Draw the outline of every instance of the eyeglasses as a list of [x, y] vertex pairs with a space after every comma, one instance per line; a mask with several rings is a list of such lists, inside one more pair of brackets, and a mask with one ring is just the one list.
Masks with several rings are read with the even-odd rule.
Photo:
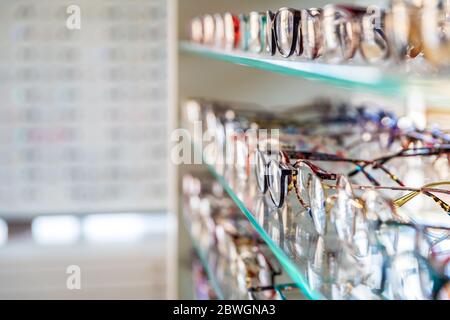
[[[391, 295], [394, 290], [397, 298], [412, 297], [413, 293], [417, 298], [430, 299], [433, 295], [429, 294], [431, 290], [441, 291], [443, 280], [447, 279], [441, 271], [437, 272], [433, 266], [433, 253], [442, 241], [448, 241], [448, 228], [437, 226], [402, 222], [402, 218], [396, 212], [393, 203], [373, 190], [366, 190], [361, 197], [356, 197], [342, 180], [341, 187], [333, 196], [327, 199], [326, 204], [329, 211], [324, 234], [318, 234], [309, 211], [292, 211], [291, 215], [296, 214], [291, 223], [285, 226], [289, 231], [287, 247], [291, 254], [307, 271], [307, 278], [311, 287], [322, 292], [328, 297], [336, 299], [366, 299], [395, 298]], [[432, 282], [421, 283], [418, 272], [413, 273], [414, 263], [409, 264], [409, 269], [401, 266], [402, 256], [412, 257], [408, 261], [417, 263], [418, 258], [421, 262], [421, 272], [425, 272], [423, 279], [432, 274]], [[409, 279], [406, 284], [396, 279]], [[350, 203], [343, 199], [353, 199]], [[420, 295], [421, 291], [429, 293]], [[404, 294], [409, 291], [409, 295]]]
[[423, 47], [420, 33], [421, 28], [420, 23], [421, 19], [420, 12], [422, 5], [425, 1], [394, 0], [390, 0], [390, 7], [386, 19], [386, 28], [391, 51], [394, 57], [398, 60], [403, 60], [408, 57], [413, 58], [419, 55], [422, 51]]
[[240, 33], [240, 22], [239, 17], [231, 13], [226, 13], [223, 15], [224, 25], [225, 47], [225, 49], [230, 50], [237, 48], [238, 48], [240, 41], [241, 34]]
[[225, 27], [224, 20], [221, 14], [214, 14], [213, 19], [214, 17], [214, 43], [216, 47], [220, 48], [224, 48], [225, 46]]
[[190, 25], [190, 36], [192, 40], [198, 43], [203, 43], [203, 23], [201, 18], [199, 17], [195, 17], [197, 18], [192, 19]]
[[301, 11], [301, 37], [302, 41], [303, 55], [305, 58], [313, 60], [319, 57], [323, 54], [323, 49], [322, 42], [323, 44], [322, 23], [322, 9], [310, 8], [312, 9], [306, 9]]
[[266, 52], [273, 56], [276, 52], [276, 42], [274, 29], [275, 21], [275, 15], [272, 11], [268, 10], [266, 13], [266, 27], [265, 34]]
[[[229, 199], [223, 198], [222, 191], [217, 189], [216, 183], [212, 183], [211, 179], [199, 176], [184, 175], [183, 180], [183, 193], [185, 198], [184, 205], [184, 210], [188, 224], [191, 228], [191, 233], [196, 237], [203, 250], [214, 251], [226, 260], [218, 266], [227, 269], [219, 272], [229, 274], [233, 278], [230, 290], [237, 290], [237, 297], [245, 296], [250, 288], [258, 287], [275, 286], [275, 278], [281, 274], [281, 266], [263, 241], [257, 237], [247, 219], [232, 209], [233, 202]], [[195, 198], [199, 201], [189, 201]], [[196, 224], [198, 228], [192, 229]]]
[[326, 5], [323, 10], [324, 51], [323, 55], [327, 61], [334, 62], [341, 62], [353, 58], [359, 45], [359, 35], [358, 22], [365, 13], [365, 9], [361, 7], [357, 7], [340, 5]]
[[[349, 178], [353, 176], [359, 172], [365, 172], [364, 170], [367, 166], [371, 166], [375, 169], [378, 168], [382, 170], [395, 182], [401, 186], [404, 186], [404, 183], [395, 175], [390, 172], [384, 165], [390, 161], [397, 158], [404, 158], [424, 156], [426, 157], [437, 156], [441, 156], [445, 155], [448, 158], [450, 155], [450, 146], [446, 145], [437, 145], [436, 147], [426, 148], [414, 148], [404, 149], [394, 154], [386, 156], [370, 161], [357, 161], [354, 163], [358, 163], [358, 168], [348, 174]], [[369, 180], [373, 181], [375, 185], [380, 185], [375, 179], [369, 178]]]
[[[327, 62], [338, 63], [352, 59], [358, 50], [365, 61], [369, 63], [379, 63], [393, 57], [398, 60], [416, 57], [423, 52], [426, 59], [437, 65], [446, 65], [450, 63], [448, 58], [450, 33], [449, 22], [450, 9], [446, 0], [413, 1], [409, 0], [391, 0], [388, 10], [385, 11], [374, 6], [366, 7], [351, 5], [327, 5], [322, 9], [314, 8], [304, 9], [282, 8], [275, 12], [268, 10], [263, 14], [254, 12], [237, 15], [227, 13], [221, 18], [214, 16], [215, 24], [211, 24], [211, 16], [207, 15], [203, 18], [194, 18], [191, 22], [191, 39], [196, 43], [211, 44], [211, 34], [216, 33], [216, 45], [222, 49], [223, 41], [217, 41], [217, 35], [223, 33], [227, 49], [239, 49], [255, 53], [266, 52], [273, 56], [278, 51], [282, 57], [301, 56], [307, 59], [316, 59], [322, 56]], [[202, 26], [199, 20], [203, 20]]]
[[247, 14], [240, 14], [238, 15], [239, 21], [239, 25], [240, 31], [239, 29], [240, 38], [240, 42], [238, 47], [240, 50], [247, 51], [249, 48], [249, 15]]
[[298, 56], [302, 53], [302, 49], [299, 45], [301, 44], [301, 35], [299, 32], [301, 13], [301, 11], [290, 8], [282, 8], [275, 14], [274, 19], [274, 29], [275, 39], [278, 50], [281, 55], [286, 58], [291, 56], [296, 52]]
[[[226, 107], [219, 104], [213, 107], [207, 107], [194, 113], [202, 113], [197, 119], [204, 119], [205, 127], [214, 136], [215, 148], [208, 148], [208, 153], [205, 152], [205, 159], [216, 166], [216, 170], [222, 175], [227, 168], [236, 171], [240, 179], [249, 180], [252, 166], [255, 167], [258, 186], [263, 193], [267, 190], [265, 168], [272, 157], [289, 159], [299, 159], [329, 163], [348, 163], [355, 167], [339, 173], [345, 173], [352, 177], [362, 174], [371, 183], [376, 186], [394, 183], [401, 186], [405, 184], [388, 163], [395, 162], [397, 167], [402, 159], [416, 157], [427, 161], [427, 166], [439, 165], [441, 168], [450, 154], [450, 146], [443, 144], [436, 144], [432, 147], [415, 147], [402, 150], [398, 152], [386, 155], [386, 151], [395, 146], [406, 144], [400, 139], [413, 137], [419, 141], [424, 141], [416, 145], [426, 144], [427, 136], [436, 135], [436, 131], [423, 133], [410, 131], [404, 133], [396, 127], [396, 119], [386, 114], [370, 114], [363, 110], [359, 110], [356, 116], [339, 115], [335, 117], [312, 119], [304, 124], [300, 122], [279, 120], [271, 118], [265, 119], [264, 113], [259, 114], [250, 112], [230, 112]], [[264, 143], [272, 144], [271, 139], [264, 141], [264, 136], [252, 135], [250, 131], [267, 125], [272, 127], [283, 126], [291, 122], [294, 126], [290, 125], [284, 129], [275, 137], [276, 151], [284, 151], [281, 155], [270, 155], [266, 152], [261, 153], [255, 148], [259, 145], [259, 150]], [[383, 156], [370, 160], [346, 157], [345, 154], [355, 154], [364, 151], [371, 155], [379, 151], [381, 145], [385, 151]], [[336, 125], [337, 132], [317, 131], [316, 125], [326, 123], [329, 130], [332, 124]], [[334, 145], [328, 152], [318, 152], [294, 151], [299, 149], [304, 150], [320, 150]], [[371, 141], [375, 143], [372, 147], [367, 144]], [[446, 178], [443, 174], [441, 180]]]
[[[336, 181], [342, 176], [337, 174], [328, 172], [313, 164], [310, 160], [318, 159], [330, 161], [354, 161], [349, 159], [343, 159], [339, 157], [332, 157], [322, 158], [322, 154], [308, 153], [296, 153], [297, 156], [304, 156], [296, 159], [293, 165], [290, 164], [289, 158], [285, 156], [280, 156], [282, 160], [272, 160], [262, 168], [260, 167], [265, 164], [261, 157], [257, 158], [257, 173], [259, 182], [264, 181], [262, 190], [267, 189], [275, 206], [279, 208], [283, 207], [285, 199], [289, 191], [294, 190], [301, 204], [305, 207], [309, 208], [313, 204], [321, 205], [321, 210], [324, 209], [324, 188], [334, 188], [333, 186], [322, 184], [321, 180]], [[379, 190], [388, 190], [406, 192], [410, 193], [394, 201], [398, 206], [402, 206], [420, 194], [423, 194], [431, 198], [443, 209], [447, 212], [450, 212], [450, 208], [448, 204], [434, 194], [450, 194], [450, 191], [443, 189], [437, 189], [434, 187], [445, 186], [450, 183], [445, 181], [441, 182], [431, 183], [420, 188], [413, 188], [401, 186], [397, 187], [376, 186], [363, 186], [353, 185], [353, 188], [364, 189], [372, 188]], [[390, 177], [392, 174], [386, 169], [385, 171]], [[315, 195], [311, 200], [310, 194]], [[366, 177], [371, 177], [367, 173]], [[312, 203], [307, 203], [309, 199]], [[319, 199], [314, 202], [313, 199]]]
[[423, 51], [427, 59], [436, 65], [446, 65], [450, 64], [450, 60], [449, 56], [450, 50], [450, 3], [445, 0], [429, 0], [423, 1], [422, 28]]
[[[350, 298], [356, 294], [365, 299], [380, 297], [399, 298], [412, 298], [431, 299], [434, 295], [433, 290], [440, 291], [442, 281], [446, 276], [436, 272], [432, 265], [430, 254], [439, 242], [448, 239], [449, 228], [401, 222], [391, 202], [372, 190], [366, 191], [361, 198], [356, 198], [348, 187], [342, 181], [339, 193], [326, 201], [330, 214], [326, 221], [325, 234], [318, 234], [315, 229], [308, 229], [305, 219], [296, 228], [295, 234], [309, 232], [309, 236], [303, 235], [303, 239], [309, 239], [307, 248], [313, 246], [312, 252], [306, 253], [308, 277], [311, 286], [324, 292], [329, 296], [337, 299]], [[355, 202], [339, 201], [346, 198], [355, 200]], [[437, 237], [433, 236], [439, 230], [441, 236]], [[306, 214], [306, 219], [314, 220]]]
[[255, 53], [259, 53], [263, 51], [266, 47], [266, 35], [265, 33], [267, 29], [266, 27], [267, 21], [266, 13], [252, 12], [249, 15], [249, 21], [248, 36], [249, 40], [248, 51]]
[[[436, 214], [437, 204], [449, 214], [450, 208], [445, 197], [450, 196], [449, 181], [434, 180], [419, 187], [405, 187], [402, 177], [397, 175], [400, 168], [409, 166], [408, 159], [424, 164], [444, 163], [444, 167], [448, 167], [449, 144], [441, 143], [447, 139], [446, 132], [433, 129], [420, 130], [398, 128], [396, 117], [386, 112], [363, 109], [341, 112], [336, 110], [321, 117], [313, 113], [310, 121], [297, 121], [291, 115], [289, 121], [253, 114], [249, 111], [228, 113], [226, 103], [221, 103], [215, 108], [201, 109], [202, 118], [211, 123], [218, 121], [229, 126], [231, 139], [224, 143], [235, 143], [239, 138], [247, 147], [235, 150], [234, 156], [242, 159], [231, 164], [234, 171], [224, 177], [229, 182], [234, 179], [243, 180], [236, 166], [253, 158], [254, 173], [246, 174], [243, 192], [252, 198], [254, 182], [264, 194], [257, 195], [258, 199], [264, 199], [262, 225], [267, 234], [302, 267], [312, 288], [334, 298], [435, 298], [444, 294], [448, 286], [448, 278], [435, 264], [448, 256], [449, 228], [431, 223], [428, 208]], [[266, 125], [281, 126], [280, 140], [256, 136], [256, 140], [249, 144], [238, 130], [250, 128], [253, 121], [258, 129]], [[219, 242], [231, 244], [232, 249], [240, 245], [235, 240], [243, 242], [244, 248], [255, 247], [255, 240], [251, 236], [244, 238], [223, 237], [216, 233]], [[346, 156], [355, 145], [368, 149], [368, 154], [376, 154], [382, 148], [381, 155], [368, 160]], [[241, 280], [241, 289], [250, 284], [258, 293], [267, 292], [259, 298], [273, 296], [273, 285], [262, 286]], [[316, 151], [316, 145], [321, 144], [334, 144], [342, 150], [339, 154]], [[373, 185], [359, 184], [352, 178], [361, 172]], [[220, 249], [235, 261], [239, 260], [239, 250]], [[227, 213], [215, 217], [223, 234], [231, 234], [223, 228], [228, 224], [221, 221]], [[409, 148], [401, 149], [404, 139], [411, 139]], [[421, 202], [426, 199], [435, 207], [423, 207]], [[236, 192], [239, 198], [247, 200], [246, 195]], [[259, 210], [252, 210], [260, 222]], [[381, 181], [386, 176], [390, 182]], [[386, 152], [397, 148], [401, 151]], [[369, 132], [371, 137], [361, 136]], [[354, 175], [342, 175], [349, 172]]]
[[374, 8], [376, 7], [373, 7], [366, 9], [366, 13], [361, 17], [360, 28], [360, 40], [359, 49], [363, 58], [370, 63], [378, 63], [387, 59], [390, 53], [386, 35], [385, 32], [385, 12]]
[[[431, 229], [444, 231], [445, 238], [448, 238], [448, 233], [450, 228], [446, 228], [437, 226], [428, 226], [392, 221], [381, 222], [378, 233], [379, 240], [385, 249], [385, 262], [383, 265], [383, 277], [380, 289], [387, 296], [392, 299], [435, 299], [445, 286], [448, 281], [448, 276], [434, 268], [433, 255], [430, 259], [430, 252], [437, 243], [431, 244], [426, 234], [426, 230]], [[407, 242], [411, 246], [404, 246]]]
[[203, 16], [202, 20], [203, 26], [202, 25], [203, 35], [203, 43], [206, 45], [214, 45], [215, 41], [215, 22], [213, 16], [207, 14]]

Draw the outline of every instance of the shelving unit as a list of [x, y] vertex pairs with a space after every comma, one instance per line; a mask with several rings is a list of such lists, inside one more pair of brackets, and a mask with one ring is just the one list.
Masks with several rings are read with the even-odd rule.
[[[344, 64], [328, 64], [322, 61], [306, 61], [295, 57], [288, 59], [261, 54], [253, 54], [237, 50], [227, 51], [196, 44], [186, 40], [186, 29], [188, 20], [199, 14], [231, 11], [236, 12], [248, 12], [252, 10], [263, 10], [286, 6], [299, 7], [298, 1], [230, 1], [214, 2], [202, 0], [192, 0], [190, 5], [179, 2], [180, 28], [180, 39], [178, 47], [179, 63], [179, 105], [181, 109], [187, 98], [198, 97], [230, 101], [250, 102], [259, 108], [277, 113], [279, 106], [300, 105], [309, 103], [318, 97], [324, 97], [338, 101], [342, 98], [349, 102], [373, 103], [380, 105], [400, 116], [409, 116], [420, 121], [426, 121], [430, 113], [440, 119], [450, 119], [447, 111], [450, 104], [450, 78], [447, 70], [434, 71], [432, 66], [412, 62], [397, 64], [391, 62], [381, 66], [355, 62]], [[221, 185], [256, 231], [267, 244], [282, 266], [285, 272], [306, 298], [314, 300], [326, 299], [327, 294], [313, 287], [307, 264], [299, 261], [266, 223], [261, 223], [255, 200], [264, 201], [263, 197], [249, 186], [237, 183], [222, 175], [212, 165], [203, 165]], [[329, 2], [343, 2], [341, 1], [305, 1], [300, 7], [319, 7]], [[192, 170], [183, 167], [179, 172]]]

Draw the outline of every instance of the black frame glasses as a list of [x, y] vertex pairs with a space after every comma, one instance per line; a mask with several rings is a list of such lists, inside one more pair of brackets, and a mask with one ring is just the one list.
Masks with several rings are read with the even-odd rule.
[[275, 37], [276, 44], [278, 51], [282, 57], [286, 58], [292, 56], [297, 50], [297, 54], [301, 54], [301, 48], [299, 48], [299, 36], [301, 37], [300, 31], [301, 11], [296, 9], [288, 8], [280, 8], [274, 17], [273, 29]]

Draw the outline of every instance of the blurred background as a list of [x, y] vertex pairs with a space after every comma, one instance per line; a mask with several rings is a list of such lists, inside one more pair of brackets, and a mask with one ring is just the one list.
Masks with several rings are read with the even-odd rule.
[[[169, 238], [176, 225], [168, 206], [168, 182], [171, 175], [168, 158], [169, 102], [169, 53], [168, 11], [171, 1], [157, 0], [76, 0], [2, 0], [0, 7], [0, 299], [20, 298], [31, 299], [63, 298], [90, 299], [107, 298], [162, 299], [174, 296], [173, 287], [174, 277], [168, 277], [175, 252]], [[70, 266], [79, 266], [81, 290], [69, 290], [67, 282], [72, 273]]]
[[[331, 81], [317, 81], [224, 62], [178, 48], [189, 38], [189, 24], [192, 18], [207, 13], [264, 11], [284, 7], [304, 8], [344, 2], [340, 0], [235, 0], [219, 1], [197, 0], [1, 0], [0, 6], [0, 299], [155, 299], [194, 298], [195, 274], [205, 276], [194, 256], [192, 237], [182, 222], [181, 178], [187, 173], [207, 171], [199, 166], [175, 166], [170, 159], [170, 137], [174, 129], [182, 126], [181, 108], [185, 102], [194, 97], [250, 103], [265, 110], [276, 111], [281, 106], [305, 105], [320, 98], [357, 104], [366, 102], [421, 122], [449, 124], [448, 103], [428, 88], [426, 97], [414, 86], [400, 96], [386, 96], [370, 90], [366, 91], [335, 84]], [[345, 3], [376, 4], [385, 7], [389, 0], [350, 0]], [[447, 98], [449, 84], [445, 81], [439, 88]]]

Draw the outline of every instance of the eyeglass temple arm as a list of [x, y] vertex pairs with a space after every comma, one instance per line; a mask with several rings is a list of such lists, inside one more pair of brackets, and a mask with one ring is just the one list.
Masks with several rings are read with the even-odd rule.
[[336, 180], [338, 176], [337, 174], [331, 173], [326, 171], [315, 165], [309, 161], [304, 159], [298, 159], [294, 165], [295, 168], [298, 164], [303, 163], [309, 167], [314, 173], [315, 174], [322, 179], [327, 180]]
[[[374, 169], [379, 168], [387, 174], [388, 174], [391, 179], [400, 185], [404, 187], [404, 183], [395, 175], [390, 172], [384, 165], [384, 164], [393, 159], [399, 157], [429, 156], [434, 155], [439, 155], [447, 152], [450, 153], [450, 146], [446, 146], [437, 148], [420, 148], [404, 149], [399, 152], [395, 154], [379, 158], [372, 161], [366, 161], [362, 164], [358, 166], [358, 168], [347, 174], [351, 177], [355, 175], [364, 168], [371, 164], [372, 164]], [[409, 154], [405, 153], [410, 151], [414, 151], [417, 153]], [[427, 152], [420, 152], [425, 151]]]
[[[365, 160], [344, 158], [333, 154], [329, 154], [317, 152], [290, 151], [289, 151], [287, 151], [286, 154], [288, 158], [303, 159], [319, 161], [349, 162], [357, 166], [356, 172], [362, 172], [367, 178], [370, 182], [377, 186], [381, 185], [374, 177], [364, 170], [364, 164], [368, 165], [370, 163]], [[316, 168], [311, 167], [318, 176], [324, 179], [331, 180], [335, 180], [338, 176], [335, 174], [328, 173], [318, 167], [310, 164]], [[395, 176], [388, 172], [389, 176]], [[387, 172], [387, 169], [383, 170]]]
[[450, 205], [445, 202], [441, 199], [430, 192], [436, 191], [434, 192], [439, 192], [439, 190], [434, 190], [429, 188], [431, 188], [446, 185], [450, 185], [450, 181], [444, 181], [442, 182], [430, 183], [421, 188], [422, 190], [418, 191], [414, 191], [407, 194], [395, 200], [394, 199], [394, 204], [398, 207], [400, 207], [404, 205], [408, 202], [413, 199], [417, 196], [422, 193], [427, 196], [431, 198], [443, 209], [448, 213], [450, 214]]
[[[404, 149], [395, 154], [379, 158], [372, 161], [382, 165], [394, 158], [399, 157], [408, 157], [423, 156], [427, 156], [438, 155], [446, 153], [450, 153], [450, 145], [442, 145], [438, 147], [424, 148], [412, 148]], [[410, 152], [412, 153], [407, 153]]]

